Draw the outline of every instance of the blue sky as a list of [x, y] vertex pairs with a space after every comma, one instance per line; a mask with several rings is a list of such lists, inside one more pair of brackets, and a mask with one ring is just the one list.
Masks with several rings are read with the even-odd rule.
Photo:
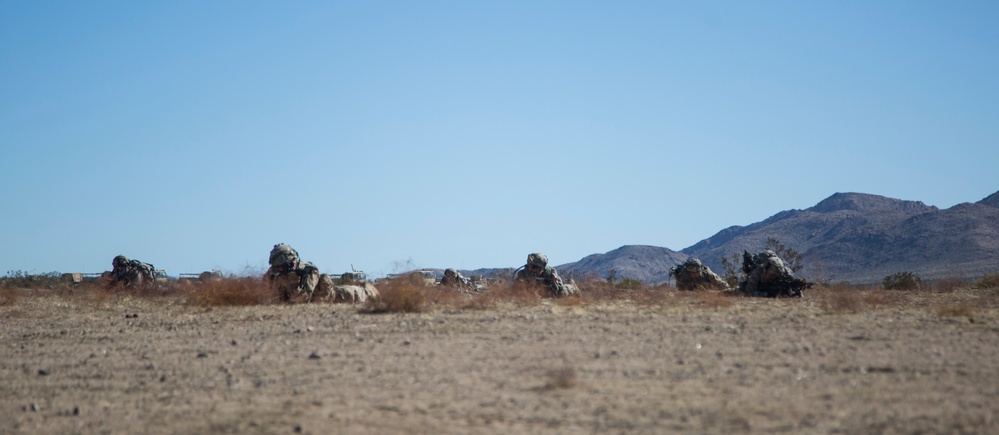
[[836, 192], [861, 192], [919, 201], [942, 208], [982, 199], [999, 189], [999, 5], [995, 1], [677, 2], [434, 1], [264, 2], [234, 1], [106, 2], [0, 1], [0, 213], [0, 272], [103, 272], [118, 253], [149, 262], [173, 275], [217, 268], [230, 273], [263, 272], [272, 245], [287, 242], [325, 272], [340, 273], [353, 267], [377, 276], [414, 267], [517, 267], [530, 252], [542, 251], [557, 265], [633, 243], [681, 250], [731, 225], [750, 225], [782, 210], [809, 207]]

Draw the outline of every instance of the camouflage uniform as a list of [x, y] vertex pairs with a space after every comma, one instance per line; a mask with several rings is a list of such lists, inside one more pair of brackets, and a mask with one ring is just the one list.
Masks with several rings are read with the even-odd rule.
[[148, 286], [154, 283], [156, 270], [152, 264], [147, 263], [136, 260], [131, 260], [123, 255], [118, 255], [112, 260], [113, 269], [109, 272], [105, 272], [102, 276], [108, 279], [108, 286], [120, 285], [126, 288]]
[[321, 274], [312, 301], [332, 302], [337, 303], [341, 302], [362, 303], [370, 299], [377, 299], [380, 295], [376, 287], [372, 284], [366, 281], [351, 281], [351, 284], [346, 284], [336, 285], [331, 277], [326, 274]]
[[264, 277], [264, 282], [277, 292], [284, 301], [310, 301], [319, 281], [320, 276], [317, 268], [311, 262], [302, 262], [299, 257], [297, 251], [285, 244], [277, 244], [270, 253], [269, 262], [270, 266]]
[[691, 257], [683, 263], [673, 267], [670, 271], [670, 275], [675, 276], [677, 283], [677, 288], [687, 290], [694, 290], [700, 287], [708, 287], [719, 288], [725, 290], [729, 289], [729, 285], [723, 279], [701, 263], [698, 259]]
[[521, 282], [536, 285], [544, 286], [555, 297], [561, 297], [568, 296], [572, 294], [578, 294], [579, 290], [572, 283], [568, 284], [564, 283], [554, 268], [548, 266], [548, 259], [544, 254], [538, 253], [533, 253], [528, 256], [527, 263], [519, 269], [515, 274], [515, 282]]
[[739, 285], [741, 291], [751, 296], [773, 297], [782, 296], [802, 296], [801, 289], [806, 288], [809, 284], [804, 280], [796, 278], [791, 268], [771, 250], [766, 250], [753, 256], [744, 250], [742, 271], [746, 274], [746, 280]]
[[453, 268], [449, 268], [444, 271], [444, 275], [440, 282], [440, 286], [451, 287], [461, 290], [469, 289], [474, 287], [470, 281]]

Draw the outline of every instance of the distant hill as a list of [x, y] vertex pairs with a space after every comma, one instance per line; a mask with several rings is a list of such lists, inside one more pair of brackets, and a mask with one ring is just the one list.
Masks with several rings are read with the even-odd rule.
[[[999, 191], [975, 203], [964, 203], [942, 210], [918, 201], [909, 201], [862, 193], [836, 193], [807, 209], [781, 211], [763, 221], [745, 226], [731, 226], [679, 252], [663, 247], [627, 245], [603, 254], [590, 255], [576, 262], [555, 266], [562, 276], [580, 279], [588, 277], [606, 278], [610, 270], [615, 270], [618, 279], [632, 278], [649, 284], [663, 283], [669, 279], [669, 269], [692, 255], [721, 275], [725, 273], [720, 259], [744, 252], [758, 252], [766, 247], [767, 239], [771, 237], [804, 255], [804, 268], [800, 274], [809, 279], [830, 282], [875, 283], [892, 273], [908, 271], [928, 280], [954, 277], [975, 278], [987, 273], [999, 273]], [[479, 269], [462, 273], [509, 276], [513, 269]]]
[[900, 271], [910, 271], [926, 279], [960, 276], [969, 277], [999, 271], [999, 206], [999, 192], [975, 204], [965, 203], [943, 210], [915, 201], [906, 201], [874, 195], [857, 193], [837, 193], [808, 209], [783, 211], [761, 222], [744, 227], [730, 227], [680, 252], [697, 257], [712, 268], [721, 268], [721, 257], [748, 250], [754, 252], [763, 249], [768, 237], [773, 237], [804, 255], [805, 265], [802, 275], [814, 279], [863, 283], [878, 282], [886, 275]]
[[977, 204], [989, 206], [999, 208], [999, 191], [979, 201]]
[[[566, 280], [571, 279], [579, 280], [590, 279], [606, 279], [611, 270], [615, 270], [618, 280], [629, 278], [638, 280], [645, 283], [654, 284], [667, 282], [670, 267], [685, 261], [688, 256], [667, 248], [641, 245], [626, 245], [603, 254], [592, 254], [576, 262], [554, 266], [560, 275]], [[482, 275], [489, 277], [509, 278], [513, 276], [514, 268], [484, 268], [480, 269], [460, 271], [466, 276], [477, 275]]]
[[615, 271], [618, 279], [629, 278], [652, 284], [666, 282], [669, 278], [669, 269], [687, 259], [688, 255], [661, 247], [638, 245], [627, 245], [603, 254], [596, 254], [590, 255], [576, 262], [560, 265], [555, 267], [563, 277], [569, 277], [580, 279], [589, 277], [606, 278], [611, 270]]

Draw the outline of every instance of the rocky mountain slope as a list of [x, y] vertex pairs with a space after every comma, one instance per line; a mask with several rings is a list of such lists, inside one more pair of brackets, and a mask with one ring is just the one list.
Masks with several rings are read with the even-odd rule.
[[[760, 222], [745, 226], [731, 226], [679, 252], [664, 247], [629, 245], [601, 254], [590, 255], [576, 262], [555, 266], [564, 277], [605, 279], [613, 269], [618, 279], [632, 278], [649, 284], [667, 283], [670, 268], [693, 255], [721, 275], [725, 272], [720, 259], [744, 252], [758, 252], [766, 247], [768, 238], [774, 238], [803, 255], [804, 268], [799, 275], [812, 280], [828, 282], [874, 283], [895, 272], [910, 271], [927, 280], [946, 278], [976, 278], [986, 273], [999, 273], [999, 191], [975, 203], [964, 203], [942, 210], [918, 201], [909, 201], [862, 193], [836, 193], [808, 209], [782, 211]], [[471, 273], [490, 275], [501, 269], [480, 269]], [[508, 276], [511, 270], [502, 270], [502, 276]]]
[[825, 281], [878, 282], [886, 275], [900, 271], [910, 271], [924, 278], [969, 277], [999, 271], [999, 207], [990, 204], [999, 202], [999, 195], [995, 194], [975, 204], [965, 203], [943, 210], [915, 201], [906, 201], [874, 195], [857, 193], [837, 193], [808, 209], [781, 212], [761, 222], [744, 227], [731, 227], [680, 252], [695, 256], [713, 268], [721, 266], [721, 258], [743, 250], [758, 251], [765, 247], [768, 236], [775, 238], [804, 255], [805, 261], [804, 276]]

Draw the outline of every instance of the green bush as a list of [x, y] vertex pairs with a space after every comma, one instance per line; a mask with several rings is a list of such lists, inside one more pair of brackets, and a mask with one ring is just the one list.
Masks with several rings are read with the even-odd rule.
[[888, 290], [918, 290], [921, 286], [921, 278], [910, 272], [897, 272], [893, 274], [886, 276], [883, 280], [882, 288]]

